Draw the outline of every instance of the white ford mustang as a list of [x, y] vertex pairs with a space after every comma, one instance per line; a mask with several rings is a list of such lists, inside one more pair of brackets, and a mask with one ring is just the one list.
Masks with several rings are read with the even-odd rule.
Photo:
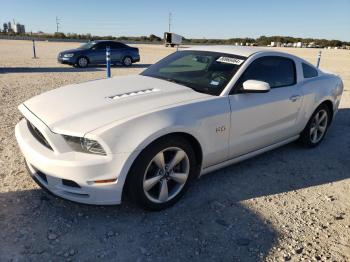
[[119, 204], [125, 191], [131, 199], [144, 208], [154, 210], [164, 209], [179, 200], [193, 180], [198, 176], [264, 152], [298, 139], [303, 144], [310, 147], [318, 145], [322, 140], [338, 108], [344, 85], [338, 76], [323, 72], [304, 60], [289, 54], [271, 51], [267, 49], [217, 46], [191, 48], [173, 53], [147, 69], [139, 75], [119, 77], [72, 85], [50, 91], [30, 99], [19, 106], [24, 118], [16, 125], [16, 137], [31, 175], [36, 182], [56, 195], [74, 201], [91, 204]]

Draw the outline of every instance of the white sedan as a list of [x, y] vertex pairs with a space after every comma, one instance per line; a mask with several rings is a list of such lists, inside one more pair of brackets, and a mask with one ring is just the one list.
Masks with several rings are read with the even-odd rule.
[[304, 60], [290, 54], [255, 48], [216, 46], [191, 48], [173, 53], [150, 67], [139, 75], [125, 76], [66, 86], [29, 99], [18, 107], [24, 117], [16, 126], [16, 137], [32, 177], [41, 186], [56, 195], [74, 201], [91, 204], [119, 204], [125, 192], [132, 200], [145, 209], [158, 210], [168, 207], [178, 201], [196, 177], [297, 140], [309, 147], [315, 147], [322, 141], [333, 118], [337, 111], [344, 85], [338, 76], [320, 70]]

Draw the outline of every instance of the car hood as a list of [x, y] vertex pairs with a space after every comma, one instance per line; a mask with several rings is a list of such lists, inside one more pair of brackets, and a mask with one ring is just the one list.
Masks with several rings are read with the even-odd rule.
[[82, 49], [68, 49], [70, 50], [65, 50], [59, 53], [62, 54], [74, 53], [78, 53], [84, 50]]
[[100, 80], [96, 80], [79, 84], [70, 85], [52, 90], [32, 98], [24, 102], [24, 106], [45, 123], [53, 132], [71, 135], [81, 135], [115, 121], [136, 116], [169, 106], [193, 100], [209, 97], [209, 95], [196, 92], [189, 88], [163, 80], [139, 75], [124, 76]]

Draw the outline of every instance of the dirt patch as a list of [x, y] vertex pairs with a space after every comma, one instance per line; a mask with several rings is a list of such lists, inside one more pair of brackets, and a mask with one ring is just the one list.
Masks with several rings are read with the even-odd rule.
[[[37, 59], [31, 59], [32, 46], [30, 41], [14, 41], [0, 40], [0, 166], [0, 261], [92, 261], [96, 260], [111, 261], [186, 261], [190, 260], [199, 261], [296, 261], [304, 259], [311, 260], [350, 261], [350, 97], [350, 52], [343, 50], [323, 50], [321, 67], [339, 74], [343, 78], [345, 89], [340, 109], [323, 143], [317, 148], [308, 150], [292, 144], [210, 174], [198, 180], [180, 203], [168, 210], [156, 213], [147, 213], [126, 203], [120, 206], [105, 207], [87, 206], [56, 198], [40, 190], [26, 173], [24, 161], [15, 141], [14, 128], [21, 116], [16, 107], [31, 96], [65, 85], [105, 77], [104, 67], [92, 67], [85, 71], [58, 64], [55, 59], [59, 51], [76, 47], [79, 43], [63, 43], [37, 42]], [[142, 61], [132, 68], [112, 67], [112, 76], [137, 73], [174, 50], [157, 45], [139, 45]], [[280, 50], [298, 55], [315, 63], [318, 49], [284, 49]]]

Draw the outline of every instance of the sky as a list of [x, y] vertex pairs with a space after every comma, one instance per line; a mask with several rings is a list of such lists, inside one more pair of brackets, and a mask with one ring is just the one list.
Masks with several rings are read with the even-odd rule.
[[60, 24], [59, 32], [89, 33], [93, 35], [136, 36], [155, 34], [162, 37], [164, 32], [168, 30], [168, 14], [172, 12], [172, 24], [171, 31], [180, 34], [187, 38], [220, 38], [251, 37], [255, 38], [264, 35], [268, 36], [275, 35], [333, 39], [338, 39], [344, 41], [350, 41], [350, 0], [293, 0], [288, 1], [278, 0], [178, 0], [174, 1], [158, 0], [106, 0], [100, 1], [84, 0], [58, 0], [54, 1], [42, 0], [2, 0], [0, 7], [0, 27], [5, 22], [14, 20], [26, 26], [26, 31], [33, 32], [42, 31], [50, 33], [56, 32], [56, 16], [58, 16]]

